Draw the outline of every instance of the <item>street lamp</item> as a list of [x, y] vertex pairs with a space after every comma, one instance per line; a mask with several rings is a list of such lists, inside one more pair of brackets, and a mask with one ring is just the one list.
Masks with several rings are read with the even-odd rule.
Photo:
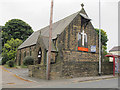
[[99, 75], [101, 75], [101, 5], [100, 0], [99, 1]]

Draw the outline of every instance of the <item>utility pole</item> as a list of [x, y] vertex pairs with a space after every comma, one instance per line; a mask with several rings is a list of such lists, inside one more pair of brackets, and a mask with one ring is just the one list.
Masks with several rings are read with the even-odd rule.
[[49, 34], [49, 44], [48, 53], [48, 57], [47, 61], [48, 59], [47, 64], [47, 72], [46, 77], [48, 81], [50, 78], [50, 70], [51, 56], [51, 49], [52, 35], [52, 26], [53, 12], [53, 0], [51, 0], [51, 8], [50, 17], [50, 21]]
[[101, 75], [101, 5], [100, 0], [99, 1], [99, 75]]

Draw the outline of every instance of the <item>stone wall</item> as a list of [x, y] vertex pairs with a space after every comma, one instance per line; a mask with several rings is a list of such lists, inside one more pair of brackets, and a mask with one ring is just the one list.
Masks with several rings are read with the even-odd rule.
[[[26, 56], [32, 56], [35, 58], [35, 46], [29, 46], [31, 47], [27, 47], [19, 50], [18, 48], [17, 53], [17, 57], [16, 64], [19, 65], [23, 65], [23, 61]], [[30, 54], [31, 51], [31, 55]], [[26, 54], [25, 55], [25, 53], [26, 53]]]
[[[83, 28], [82, 30], [81, 23], [81, 18], [79, 14], [77, 17], [76, 15], [76, 18], [67, 26], [63, 32], [59, 35], [58, 36], [57, 45], [59, 46], [57, 46], [59, 50], [68, 50], [77, 51], [78, 49], [78, 33], [82, 32]], [[98, 40], [98, 35], [94, 28], [95, 27], [93, 27], [91, 22], [89, 22], [87, 26], [86, 25], [86, 29], [85, 27], [84, 30], [87, 35], [88, 52], [91, 52], [91, 45], [96, 45], [96, 53], [99, 53], [98, 42], [99, 38]], [[58, 47], [61, 46], [60, 48]]]
[[106, 75], [113, 74], [113, 62], [103, 62], [102, 65], [102, 75]]
[[98, 62], [87, 62], [73, 61], [66, 62], [68, 61], [64, 62], [62, 72], [62, 76], [64, 76], [66, 78], [83, 77], [90, 76], [97, 76], [98, 74]]
[[29, 77], [36, 77], [40, 79], [46, 79], [46, 67], [47, 66], [38, 64], [36, 65], [30, 65], [28, 66], [29, 72]]
[[[66, 62], [65, 61], [63, 65], [62, 69], [63, 67], [62, 72], [62, 77], [69, 78], [79, 77], [94, 76], [98, 76], [99, 70], [99, 62], [86, 62], [82, 61], [84, 62], [78, 61], [68, 61], [70, 62], [67, 61]], [[105, 62], [103, 62], [102, 65], [102, 75], [108, 75], [113, 74], [113, 63]]]
[[[77, 61], [71, 60], [73, 61], [69, 61], [59, 62], [55, 64], [51, 64], [51, 66], [50, 79], [54, 79], [67, 78], [83, 77], [96, 76], [98, 76], [99, 62], [89, 62], [81, 61]], [[42, 79], [46, 79], [46, 66], [44, 65], [31, 65], [27, 68], [29, 68], [29, 76], [32, 77], [36, 77]], [[105, 62], [103, 62], [102, 65], [102, 75], [108, 75], [113, 74], [113, 67], [112, 69], [113, 63]]]
[[67, 61], [89, 61], [87, 62], [93, 61], [91, 62], [95, 61], [98, 61], [99, 57], [98, 59], [99, 55], [100, 54], [95, 53], [81, 52], [77, 51], [63, 50], [63, 55], [64, 59], [62, 60]]

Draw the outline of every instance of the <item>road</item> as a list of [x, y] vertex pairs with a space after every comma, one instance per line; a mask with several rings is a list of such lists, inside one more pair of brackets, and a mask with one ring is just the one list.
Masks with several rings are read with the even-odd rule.
[[[94, 81], [91, 81], [79, 82], [69, 84], [55, 85], [54, 88], [62, 88], [60, 87], [65, 88], [118, 88], [118, 83], [117, 85], [118, 81], [117, 79], [110, 79], [108, 80], [100, 80], [96, 81], [98, 80]], [[51, 88], [54, 86], [47, 86], [47, 88]], [[38, 85], [38, 87], [39, 87], [39, 86]]]
[[[68, 80], [62, 80], [58, 81], [57, 79], [57, 81], [53, 80], [49, 81], [45, 80], [30, 81], [19, 77], [12, 73], [8, 71], [3, 69], [2, 72], [2, 88], [118, 88], [118, 79], [116, 78], [102, 80], [86, 81], [82, 82], [76, 81], [77, 82], [72, 82]], [[0, 70], [2, 69], [1, 67]]]

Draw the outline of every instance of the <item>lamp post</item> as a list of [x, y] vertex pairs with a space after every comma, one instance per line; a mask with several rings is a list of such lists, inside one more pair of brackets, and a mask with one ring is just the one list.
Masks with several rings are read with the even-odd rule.
[[51, 49], [52, 35], [52, 26], [53, 12], [53, 0], [51, 0], [51, 8], [50, 17], [50, 21], [49, 34], [49, 45], [48, 52], [47, 57], [48, 55], [47, 64], [47, 68], [46, 79], [49, 80], [50, 78], [50, 70], [51, 56]]
[[100, 0], [99, 1], [99, 75], [101, 75], [101, 5]]

